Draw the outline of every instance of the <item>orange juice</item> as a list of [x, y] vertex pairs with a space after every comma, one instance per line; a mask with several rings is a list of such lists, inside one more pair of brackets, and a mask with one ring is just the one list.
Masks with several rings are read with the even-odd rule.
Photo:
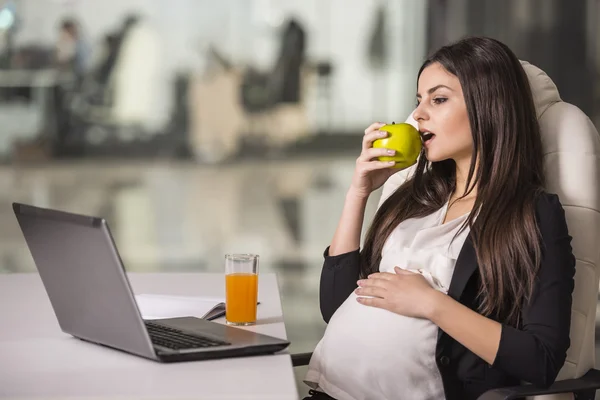
[[226, 321], [233, 324], [247, 324], [256, 322], [258, 282], [258, 275], [251, 273], [234, 273], [226, 275]]

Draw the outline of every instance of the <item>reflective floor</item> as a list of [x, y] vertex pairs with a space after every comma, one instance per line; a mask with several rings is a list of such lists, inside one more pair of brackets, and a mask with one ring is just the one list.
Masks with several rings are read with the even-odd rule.
[[[355, 155], [319, 157], [285, 161], [251, 161], [215, 166], [206, 166], [188, 163], [152, 162], [78, 162], [24, 167], [0, 166], [0, 272], [36, 271], [12, 212], [11, 203], [15, 201], [105, 217], [108, 221], [127, 269], [131, 271], [223, 271], [223, 255], [232, 252], [247, 252], [261, 254], [261, 272], [277, 272], [279, 281], [291, 353], [311, 351], [322, 336], [325, 326], [321, 318], [318, 305], [318, 287], [323, 251], [334, 233], [354, 167]], [[376, 191], [369, 201], [365, 221], [365, 230], [373, 215], [381, 193]], [[303, 395], [307, 390], [301, 380], [306, 368], [297, 368], [299, 392]]]

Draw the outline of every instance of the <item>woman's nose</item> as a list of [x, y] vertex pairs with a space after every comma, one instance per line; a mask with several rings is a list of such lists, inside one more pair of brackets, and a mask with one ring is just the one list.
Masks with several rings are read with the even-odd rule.
[[427, 115], [427, 114], [423, 108], [423, 104], [419, 104], [413, 113], [413, 118], [418, 122], [423, 120], [426, 119]]
[[427, 113], [422, 104], [419, 104], [415, 110], [413, 112], [413, 117], [417, 122], [428, 119], [427, 118]]

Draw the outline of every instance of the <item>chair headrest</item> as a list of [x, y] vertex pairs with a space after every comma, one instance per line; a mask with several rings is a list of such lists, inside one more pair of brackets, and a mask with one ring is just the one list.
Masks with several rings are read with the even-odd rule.
[[561, 101], [561, 99], [557, 87], [547, 74], [542, 70], [526, 61], [521, 61], [521, 64], [525, 71], [528, 77], [532, 92], [538, 120], [546, 110], [553, 104]]

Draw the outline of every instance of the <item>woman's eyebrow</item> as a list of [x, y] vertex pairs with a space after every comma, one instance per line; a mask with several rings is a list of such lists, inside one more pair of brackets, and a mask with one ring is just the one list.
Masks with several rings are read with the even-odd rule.
[[[439, 85], [437, 85], [427, 90], [427, 93], [430, 94], [441, 88], [445, 88], [451, 90], [449, 91], [453, 91], [453, 89], [445, 85], [441, 84]], [[417, 98], [421, 98], [421, 96], [418, 92], [416, 95]]]

